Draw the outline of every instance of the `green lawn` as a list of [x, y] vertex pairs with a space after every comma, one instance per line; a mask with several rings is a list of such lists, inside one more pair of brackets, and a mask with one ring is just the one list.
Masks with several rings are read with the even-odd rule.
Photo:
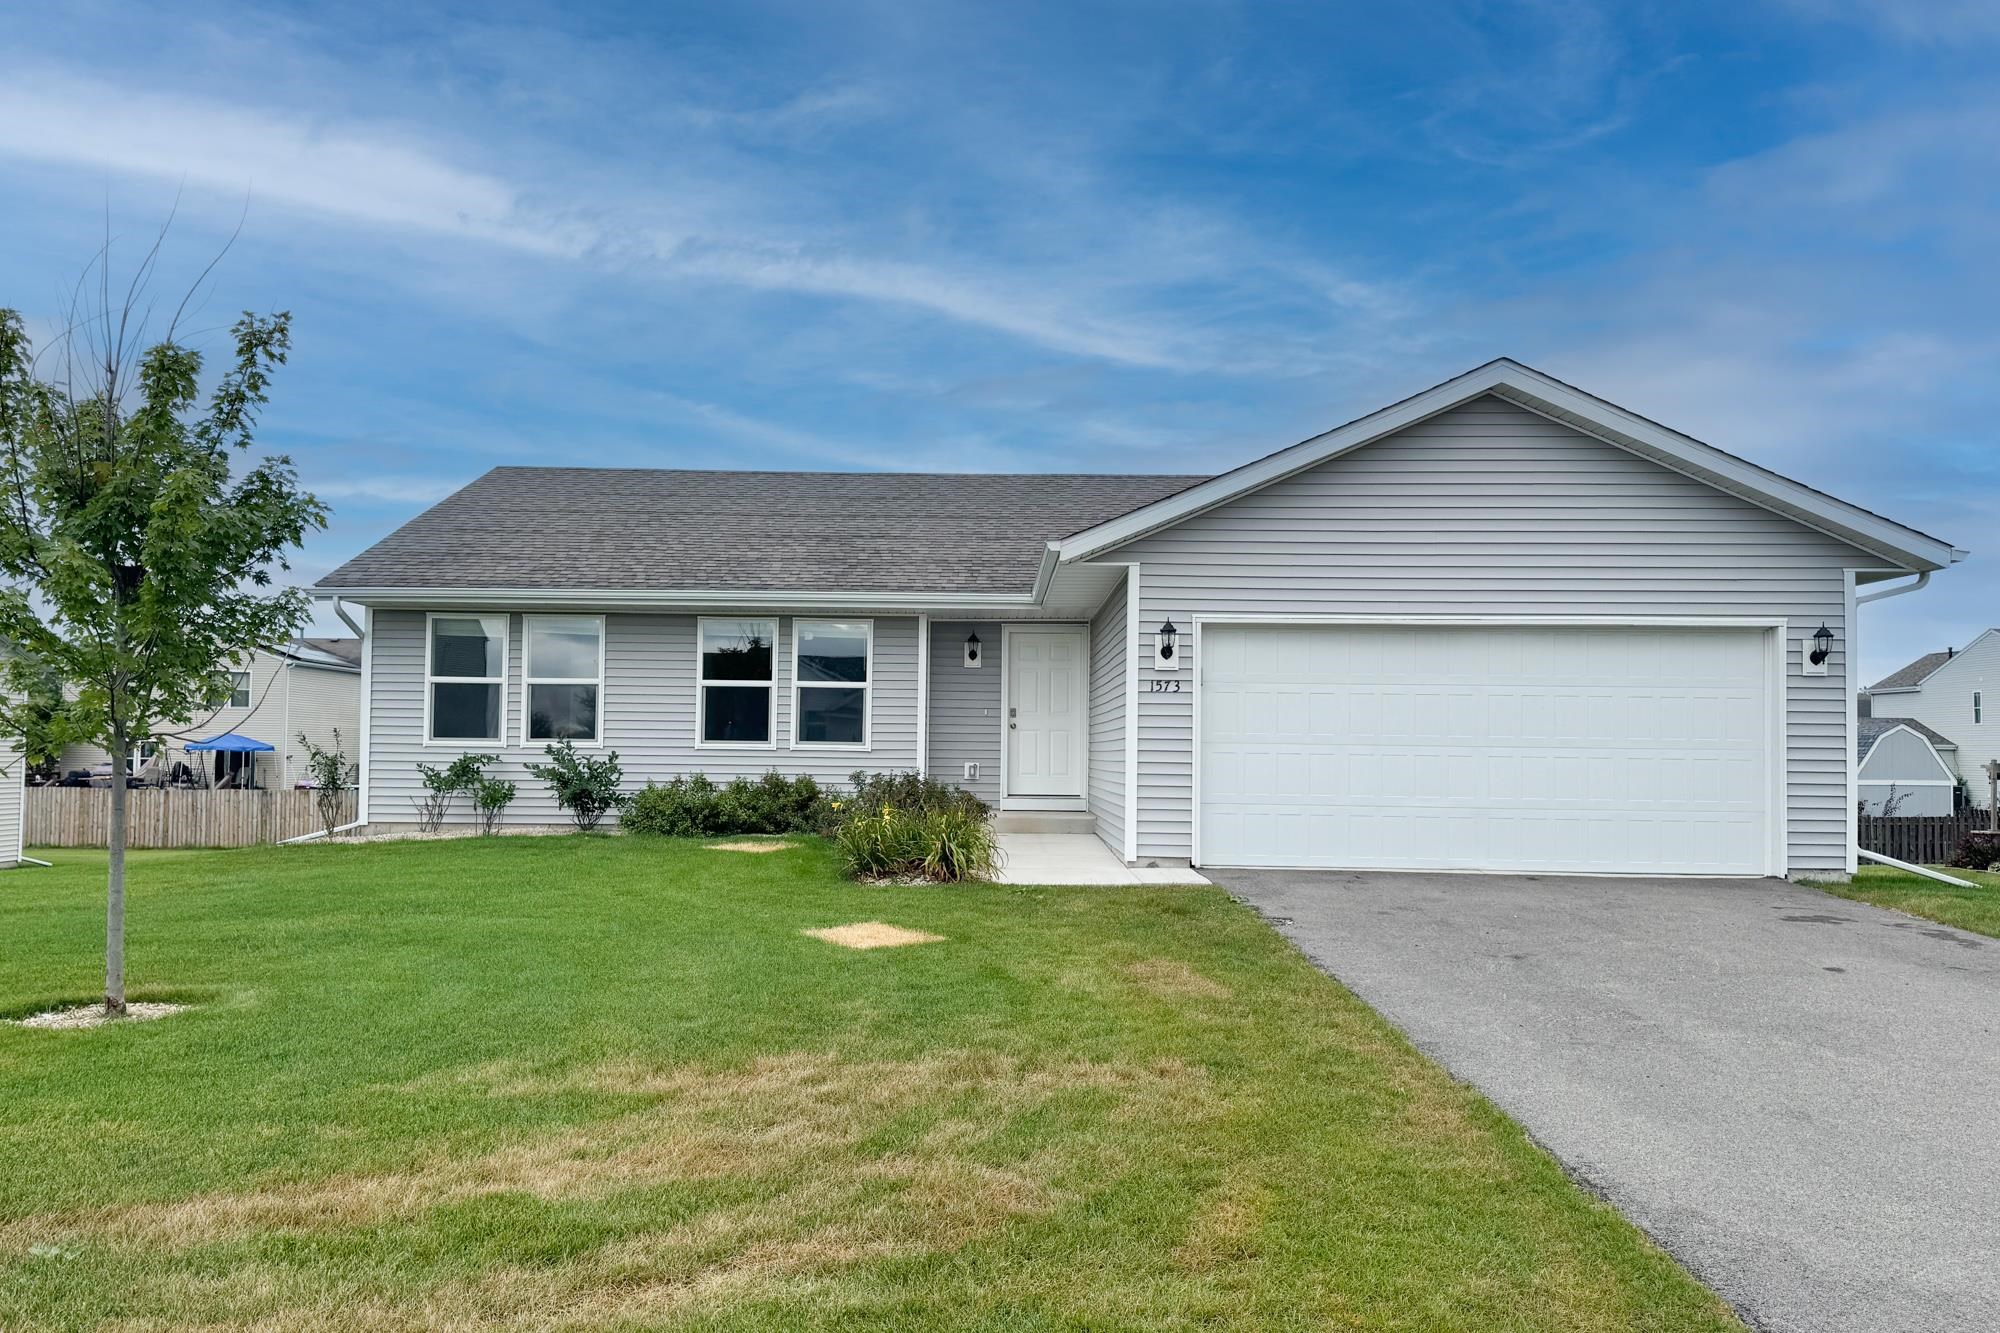
[[1863, 864], [1850, 884], [1816, 884], [1828, 893], [1906, 912], [1971, 932], [2000, 937], [2000, 875], [1945, 867], [1937, 868], [1958, 878], [1974, 882], [1980, 887], [1963, 889], [1884, 866]]
[[[135, 855], [129, 915], [134, 996], [196, 999], [192, 1013], [85, 1033], [0, 1028], [0, 1328], [650, 1328], [1680, 1330], [1739, 1328], [1724, 1307], [1610, 1209], [1590, 1199], [1487, 1102], [1451, 1081], [1220, 890], [868, 888], [841, 882], [820, 843], [763, 856], [636, 839], [547, 838]], [[101, 945], [101, 854], [56, 853], [57, 867], [0, 876], [0, 1011], [93, 994]], [[804, 937], [800, 930], [866, 919], [935, 932], [944, 942], [862, 954]]]

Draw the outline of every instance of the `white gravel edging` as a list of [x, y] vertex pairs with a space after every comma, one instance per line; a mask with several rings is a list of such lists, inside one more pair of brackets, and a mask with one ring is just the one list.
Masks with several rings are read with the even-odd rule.
[[75, 1030], [99, 1027], [111, 1022], [156, 1020], [184, 1012], [189, 1009], [190, 1005], [160, 1002], [128, 1002], [125, 1014], [118, 1019], [109, 1018], [101, 1001], [89, 1004], [48, 1011], [12, 1021], [17, 1027], [46, 1030]]

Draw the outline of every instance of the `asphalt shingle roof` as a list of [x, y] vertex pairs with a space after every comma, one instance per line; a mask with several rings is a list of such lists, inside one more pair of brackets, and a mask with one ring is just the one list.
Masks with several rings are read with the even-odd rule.
[[1937, 748], [1956, 748], [1953, 741], [1913, 718], [1857, 718], [1856, 744], [1858, 760], [1864, 759], [1881, 737], [1897, 727], [1907, 727], [1923, 736]]
[[1900, 688], [1917, 685], [1952, 657], [1950, 649], [1926, 654], [1869, 687], [1871, 690]]
[[1032, 588], [1046, 544], [1181, 491], [1206, 478], [1162, 475], [1043, 475], [832, 473], [497, 467], [322, 578], [318, 586], [330, 588], [481, 588], [1026, 592]]
[[353, 666], [359, 666], [361, 655], [361, 639], [353, 637], [307, 637], [300, 638], [297, 642], [304, 647]]

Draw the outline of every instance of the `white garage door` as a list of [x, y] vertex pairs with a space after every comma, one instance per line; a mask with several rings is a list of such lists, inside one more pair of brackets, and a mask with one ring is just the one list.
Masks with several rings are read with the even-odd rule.
[[1339, 626], [1209, 626], [1200, 631], [1200, 861], [1206, 865], [1714, 874], [1767, 874], [1771, 840], [1773, 700], [1767, 634], [1755, 629]]

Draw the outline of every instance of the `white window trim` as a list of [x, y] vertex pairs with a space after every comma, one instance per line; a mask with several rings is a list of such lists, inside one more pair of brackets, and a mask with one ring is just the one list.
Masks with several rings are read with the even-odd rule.
[[[247, 669], [230, 671], [231, 685], [230, 696], [225, 705], [233, 708], [248, 709], [254, 702], [252, 672]], [[245, 703], [239, 705], [234, 702], [237, 690], [234, 682], [238, 676], [242, 678], [241, 691], [244, 695]]]
[[[735, 616], [698, 617], [694, 644], [695, 712], [694, 747], [698, 749], [731, 750], [774, 750], [778, 748], [776, 725], [777, 670], [779, 661], [778, 640], [783, 630], [780, 617], [756, 615]], [[706, 679], [703, 648], [706, 626], [711, 621], [768, 624], [772, 629], [771, 678], [765, 682], [741, 680], [712, 682], [715, 686], [753, 688], [762, 683], [767, 690], [767, 740], [763, 742], [733, 741], [709, 741], [705, 739], [706, 690], [711, 683]]]
[[[127, 755], [127, 777], [137, 776], [144, 772], [153, 759], [158, 757], [165, 751], [162, 743], [156, 740], [148, 740], [136, 742], [136, 748]], [[151, 746], [152, 754], [147, 753], [147, 748]]]
[[1982, 692], [1976, 689], [1972, 694], [1973, 723], [1982, 724], [1983, 707]]
[[[424, 678], [423, 701], [423, 747], [472, 751], [484, 747], [497, 749], [505, 746], [505, 716], [508, 705], [508, 681], [511, 650], [512, 616], [508, 613], [470, 612], [427, 612], [422, 647]], [[432, 674], [433, 661], [434, 621], [441, 616], [454, 619], [500, 620], [502, 627], [502, 667], [498, 677], [439, 677]], [[433, 686], [438, 683], [477, 684], [498, 684], [500, 688], [499, 733], [489, 738], [436, 738], [433, 733]]]
[[[793, 749], [863, 752], [872, 751], [872, 704], [874, 676], [874, 620], [867, 618], [794, 618], [791, 623], [791, 731], [790, 744]], [[865, 680], [861, 682], [802, 682], [798, 664], [802, 626], [858, 624], [864, 628], [865, 646]], [[860, 743], [832, 742], [808, 742], [800, 739], [801, 712], [800, 695], [802, 690], [831, 688], [850, 689], [859, 687], [863, 692], [863, 736]]]
[[[531, 738], [532, 690], [535, 685], [594, 685], [597, 690], [596, 735], [588, 740], [571, 740], [573, 748], [603, 748], [605, 727], [605, 684], [607, 641], [607, 617], [564, 613], [523, 616], [522, 641], [522, 657], [523, 705], [520, 718], [520, 743], [523, 749], [558, 744], [555, 739]], [[532, 671], [532, 633], [537, 620], [595, 620], [599, 640], [596, 677], [536, 677]]]

